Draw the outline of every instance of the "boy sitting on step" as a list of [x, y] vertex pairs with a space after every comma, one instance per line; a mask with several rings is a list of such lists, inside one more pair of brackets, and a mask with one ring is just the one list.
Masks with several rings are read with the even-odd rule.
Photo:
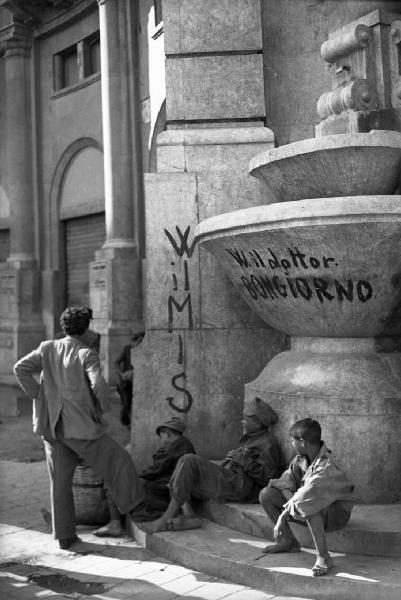
[[[157, 427], [156, 433], [160, 439], [160, 445], [153, 457], [152, 464], [139, 475], [144, 484], [145, 496], [144, 501], [135, 508], [130, 514], [130, 518], [137, 522], [153, 520], [162, 515], [169, 503], [170, 499], [168, 484], [169, 480], [180, 457], [188, 453], [196, 454], [194, 447], [190, 440], [183, 435], [186, 425], [180, 418], [173, 417]], [[95, 531], [94, 535], [101, 537], [120, 537], [122, 530], [120, 516], [111, 498], [107, 494], [110, 514], [110, 522], [105, 526]]]
[[141, 473], [140, 477], [144, 482], [146, 497], [144, 503], [138, 506], [136, 510], [131, 513], [131, 519], [138, 521], [148, 521], [153, 520], [162, 515], [169, 503], [170, 497], [168, 485], [172, 474], [179, 459], [184, 455], [189, 453], [196, 454], [193, 444], [183, 433], [186, 427], [185, 423], [177, 417], [173, 417], [157, 427], [156, 432], [160, 439], [160, 446], [154, 455], [152, 464]]
[[347, 479], [345, 474], [339, 469], [325, 443], [321, 439], [321, 428], [318, 422], [309, 417], [296, 422], [289, 430], [292, 444], [297, 453], [287, 469], [279, 479], [270, 480], [269, 485], [260, 492], [259, 500], [265, 511], [275, 524], [274, 530], [275, 544], [266, 547], [263, 553], [270, 554], [284, 552], [300, 552], [300, 545], [288, 525], [289, 520], [307, 524], [315, 544], [317, 559], [312, 571], [314, 576], [324, 576], [333, 566], [333, 562], [328, 551], [325, 532], [338, 530], [344, 527], [350, 518], [352, 507], [351, 494], [354, 487]]

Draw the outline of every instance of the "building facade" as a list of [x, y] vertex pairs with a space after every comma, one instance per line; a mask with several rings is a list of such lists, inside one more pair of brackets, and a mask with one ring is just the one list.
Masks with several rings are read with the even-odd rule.
[[0, 402], [16, 411], [19, 405], [11, 364], [40, 340], [57, 334], [59, 313], [67, 304], [90, 304], [94, 311], [94, 328], [102, 335], [101, 356], [109, 382], [113, 383], [112, 360], [133, 331], [146, 330], [145, 340], [133, 353], [135, 369], [132, 434], [133, 451], [140, 463], [153, 447], [153, 433], [158, 422], [174, 414], [184, 416], [198, 452], [217, 459], [238, 440], [245, 384], [256, 378], [268, 360], [288, 346], [287, 336], [266, 326], [239, 297], [214, 258], [193, 244], [193, 232], [199, 221], [210, 216], [267, 202], [259, 182], [248, 176], [249, 159], [267, 149], [313, 136], [319, 120], [315, 101], [332, 86], [332, 74], [319, 52], [330, 33], [377, 9], [378, 29], [386, 27], [386, 14], [401, 13], [398, 1], [278, 0], [165, 0], [161, 3], [144, 0], [45, 0], [28, 2], [1, 0], [0, 5], [0, 310]]

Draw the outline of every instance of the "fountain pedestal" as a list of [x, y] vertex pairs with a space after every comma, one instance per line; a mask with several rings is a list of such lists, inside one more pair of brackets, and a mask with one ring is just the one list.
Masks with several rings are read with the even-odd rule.
[[[280, 353], [270, 361], [256, 379], [245, 386], [245, 402], [250, 401], [257, 395], [270, 404], [280, 416], [275, 431], [279, 438], [285, 442], [289, 428], [297, 420], [309, 416], [319, 421], [328, 447], [332, 448], [355, 487], [355, 500], [361, 503], [391, 503], [401, 500], [401, 470], [393, 468], [401, 456], [401, 438], [398, 433], [401, 425], [401, 352], [389, 353], [376, 352], [374, 339], [293, 338], [290, 351]], [[287, 463], [291, 459], [290, 444], [283, 443]]]

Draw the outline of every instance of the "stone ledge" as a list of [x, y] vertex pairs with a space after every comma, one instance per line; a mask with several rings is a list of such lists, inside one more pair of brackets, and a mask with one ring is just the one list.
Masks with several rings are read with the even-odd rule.
[[294, 554], [264, 555], [262, 550], [266, 544], [266, 540], [253, 536], [204, 520], [201, 529], [173, 532], [148, 533], [146, 524], [130, 523], [130, 532], [140, 544], [145, 545], [147, 549], [172, 561], [212, 575], [267, 592], [319, 600], [376, 600], [380, 599], [399, 600], [401, 593], [401, 567], [400, 560], [348, 554], [334, 555], [335, 567], [326, 577], [314, 578], [311, 571], [315, 559], [314, 552], [303, 548], [301, 552]]
[[265, 143], [274, 144], [274, 134], [270, 128], [259, 126], [254, 126], [250, 127], [234, 127], [194, 129], [167, 130], [159, 134], [157, 141], [158, 147], [163, 146], [169, 146], [182, 145], [186, 146], [193, 145], [207, 145]]
[[[329, 551], [337, 552], [354, 553], [368, 556], [401, 557], [401, 504], [366, 505], [356, 504], [353, 510], [351, 518], [345, 529], [327, 534]], [[199, 511], [207, 518], [221, 525], [233, 528], [244, 533], [272, 540], [273, 536], [273, 528], [266, 516], [262, 507], [257, 504], [242, 504], [232, 503], [222, 504], [212, 501], [199, 503]], [[312, 540], [307, 528], [297, 524], [291, 523], [291, 528], [303, 547], [313, 548]]]

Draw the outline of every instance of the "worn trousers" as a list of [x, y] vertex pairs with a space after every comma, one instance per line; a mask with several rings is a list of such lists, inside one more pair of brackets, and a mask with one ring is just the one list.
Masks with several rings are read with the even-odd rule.
[[193, 454], [185, 454], [178, 461], [169, 483], [171, 496], [181, 504], [191, 501], [191, 496], [200, 499], [213, 499], [217, 501], [238, 501], [238, 494], [236, 493], [235, 476], [233, 472], [218, 465], [200, 456]]
[[117, 389], [120, 396], [121, 404], [121, 408], [120, 419], [122, 424], [126, 426], [131, 426], [132, 399], [133, 383], [127, 379], [117, 383]]
[[107, 434], [93, 440], [71, 439], [64, 439], [62, 423], [58, 423], [56, 430], [56, 438], [43, 437], [50, 482], [50, 490], [53, 530], [54, 537], [58, 539], [75, 537], [76, 523], [72, 484], [75, 469], [80, 458], [101, 477], [108, 492], [121, 514], [126, 514], [135, 508], [144, 500], [145, 494], [143, 484], [139, 478], [132, 460], [127, 451]]

